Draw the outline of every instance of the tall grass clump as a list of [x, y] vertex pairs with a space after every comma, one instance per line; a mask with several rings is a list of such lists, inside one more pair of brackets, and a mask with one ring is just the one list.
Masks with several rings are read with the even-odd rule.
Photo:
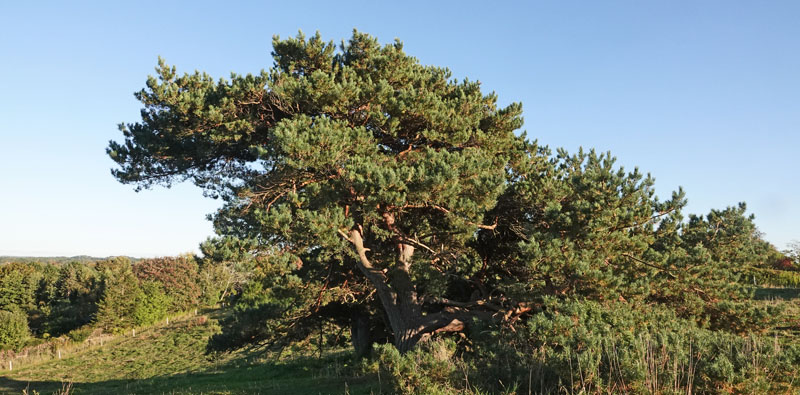
[[458, 359], [455, 357], [456, 345], [452, 340], [440, 339], [424, 343], [414, 350], [402, 355], [393, 345], [385, 344], [377, 347], [377, 359], [379, 363], [379, 377], [386, 381], [387, 388], [391, 388], [391, 393], [406, 394], [418, 394], [445, 395], [462, 393], [466, 390], [459, 381]]

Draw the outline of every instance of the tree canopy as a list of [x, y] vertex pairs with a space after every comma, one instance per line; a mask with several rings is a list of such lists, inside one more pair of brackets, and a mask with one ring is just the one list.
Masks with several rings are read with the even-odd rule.
[[[683, 221], [684, 193], [678, 190], [666, 202], [656, 199], [651, 176], [617, 167], [611, 154], [553, 152], [520, 134], [522, 104], [499, 106], [496, 94], [484, 94], [478, 81], [454, 80], [448, 69], [423, 65], [404, 53], [401, 42], [383, 46], [373, 37], [357, 32], [339, 47], [316, 36], [273, 40], [274, 65], [268, 71], [216, 80], [204, 73], [181, 74], [162, 60], [137, 97], [142, 102], [141, 121], [119, 126], [125, 140], [108, 144], [108, 154], [120, 166], [111, 172], [121, 182], [135, 185], [137, 189], [189, 180], [225, 203], [212, 217], [221, 246], [203, 248], [218, 255], [235, 256], [243, 249], [254, 258], [249, 312], [298, 323], [325, 313], [349, 319], [355, 348], [368, 350], [376, 320], [383, 324], [401, 353], [435, 333], [461, 331], [477, 321], [513, 328], [537, 313], [558, 308], [547, 302], [555, 298], [641, 306], [657, 304], [701, 325], [739, 330], [756, 328], [768, 318], [745, 303], [749, 292], [737, 279], [748, 267], [758, 263], [769, 246], [762, 241], [743, 205]], [[295, 324], [279, 326], [262, 324], [270, 330], [240, 331], [250, 340], [303, 327]]]

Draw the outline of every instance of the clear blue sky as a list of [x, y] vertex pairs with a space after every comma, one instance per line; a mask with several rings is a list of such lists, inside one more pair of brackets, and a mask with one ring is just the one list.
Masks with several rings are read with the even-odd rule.
[[680, 185], [688, 192], [688, 212], [700, 213], [745, 201], [767, 239], [780, 248], [800, 236], [800, 33], [800, 2], [662, 1], [507, 2], [429, 1], [419, 2], [338, 1], [334, 2], [119, 2], [0, 2], [0, 255], [170, 255], [194, 250], [213, 230], [204, 217], [221, 203], [203, 197], [200, 190], [188, 184], [137, 193], [113, 179], [104, 149], [110, 139], [121, 139], [115, 125], [139, 120], [139, 105], [131, 93], [142, 88], [159, 55], [182, 71], [204, 70], [218, 77], [270, 68], [271, 37], [318, 31], [338, 43], [356, 29], [375, 35], [386, 44], [398, 37], [422, 63], [450, 67], [455, 76], [481, 80], [486, 91], [496, 91], [502, 103], [522, 101], [528, 135], [550, 146], [575, 150], [580, 146], [612, 152], [627, 169], [636, 166], [656, 177], [656, 193], [665, 198]]

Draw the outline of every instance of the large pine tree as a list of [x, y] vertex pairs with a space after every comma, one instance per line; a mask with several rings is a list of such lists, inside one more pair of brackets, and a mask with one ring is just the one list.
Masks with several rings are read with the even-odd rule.
[[[742, 208], [712, 213], [707, 222], [697, 217], [685, 225], [679, 212], [685, 202], [681, 191], [662, 203], [654, 197], [651, 177], [617, 168], [611, 155], [552, 153], [516, 133], [522, 124], [520, 103], [499, 108], [495, 94], [483, 94], [477, 81], [454, 81], [447, 69], [425, 66], [403, 52], [400, 42], [384, 46], [368, 35], [357, 32], [339, 48], [317, 36], [273, 40], [275, 67], [258, 75], [232, 75], [230, 80], [215, 80], [203, 73], [179, 75], [161, 60], [156, 74], [136, 96], [144, 105], [141, 122], [120, 126], [126, 140], [109, 144], [108, 153], [121, 167], [112, 171], [117, 180], [142, 188], [189, 179], [225, 204], [213, 217], [216, 230], [228, 240], [249, 240], [243, 244], [273, 263], [259, 269], [262, 294], [260, 311], [300, 320], [327, 307], [348, 306], [353, 313], [353, 339], [358, 350], [368, 349], [368, 313], [377, 307], [401, 353], [435, 332], [462, 331], [475, 317], [511, 325], [540, 309], [543, 296], [641, 305], [654, 302], [672, 306], [683, 317], [725, 325], [743, 316], [727, 302], [742, 300], [748, 296], [735, 281], [740, 270], [760, 258], [754, 247], [762, 243]], [[747, 327], [738, 320], [733, 327]]]
[[274, 40], [274, 68], [259, 75], [233, 76], [230, 81], [215, 81], [205, 74], [180, 75], [162, 62], [137, 98], [143, 102], [142, 122], [123, 126], [125, 143], [111, 142], [108, 152], [122, 167], [113, 173], [119, 181], [144, 187], [188, 178], [226, 203], [213, 220], [219, 233], [255, 238], [301, 260], [315, 251], [317, 264], [334, 265], [338, 262], [354, 265], [375, 291], [386, 314], [398, 349], [406, 350], [434, 331], [459, 330], [474, 311], [465, 305], [443, 308], [442, 301], [422, 292], [416, 280], [433, 272], [463, 280], [480, 263], [464, 250], [479, 229], [493, 229], [498, 219], [485, 217], [506, 186], [508, 163], [524, 144], [513, 132], [521, 126], [519, 103], [499, 109], [496, 96], [483, 94], [477, 81], [454, 82], [448, 69], [424, 66], [403, 52], [400, 42], [382, 47], [370, 36], [358, 32], [339, 50], [319, 37]]

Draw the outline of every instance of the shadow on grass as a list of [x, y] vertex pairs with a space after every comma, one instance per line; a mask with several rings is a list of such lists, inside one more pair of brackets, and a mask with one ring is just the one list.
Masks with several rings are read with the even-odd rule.
[[757, 300], [773, 300], [778, 299], [787, 300], [796, 299], [800, 298], [800, 288], [756, 288], [754, 298]]
[[[73, 382], [74, 394], [290, 394], [294, 395], [313, 394], [381, 394], [381, 387], [378, 376], [353, 376], [342, 373], [341, 366], [320, 366], [320, 364], [334, 362], [329, 360], [304, 359], [287, 362], [269, 362], [250, 364], [238, 360], [211, 370], [139, 379], [121, 379], [93, 382]], [[35, 391], [42, 395], [57, 393], [65, 384], [60, 381], [27, 381], [0, 376], [0, 393], [9, 394], [22, 394], [26, 389], [30, 395]]]

